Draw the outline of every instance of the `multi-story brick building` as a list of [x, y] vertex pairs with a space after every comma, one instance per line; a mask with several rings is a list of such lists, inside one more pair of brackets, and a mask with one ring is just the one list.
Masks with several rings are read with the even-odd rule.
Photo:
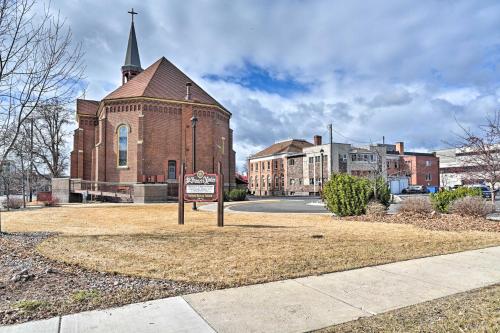
[[[429, 186], [436, 186], [435, 181], [439, 182], [438, 172], [439, 162], [432, 154], [404, 152], [403, 143], [371, 145], [367, 147], [357, 147], [344, 143], [333, 143], [330, 151], [330, 144], [322, 144], [321, 136], [314, 136], [314, 145], [304, 140], [290, 140], [277, 143], [254, 155], [248, 159], [249, 181], [249, 189], [251, 193], [259, 196], [282, 195], [317, 195], [321, 190], [322, 184], [329, 178], [332, 173], [344, 173], [371, 178], [380, 176], [389, 180], [411, 177], [410, 184], [417, 184]], [[275, 160], [278, 166], [275, 173], [273, 168], [267, 169], [268, 161], [272, 166]]]
[[197, 118], [196, 133], [196, 169], [212, 173], [217, 171], [218, 161], [222, 162], [227, 187], [235, 184], [235, 153], [233, 149], [233, 133], [230, 127], [231, 113], [174, 65], [163, 57], [144, 70], [141, 66], [134, 25], [132, 21], [124, 67], [122, 65], [122, 85], [108, 95], [102, 101], [77, 100], [77, 117], [78, 127], [74, 135], [74, 146], [71, 156], [71, 177], [94, 181], [138, 183], [177, 183], [181, 164], [185, 161], [187, 172], [193, 171], [192, 150], [192, 118]]
[[440, 183], [439, 164], [440, 164], [439, 157], [437, 157], [435, 153], [413, 152], [406, 152], [404, 149], [404, 142], [396, 142], [396, 151], [401, 157], [405, 164], [402, 169], [405, 170], [410, 177], [410, 185], [420, 185], [428, 187], [439, 187]]
[[248, 186], [251, 193], [259, 196], [282, 195], [286, 194], [286, 185], [285, 180], [288, 176], [286, 174], [289, 169], [287, 167], [287, 157], [300, 153], [304, 147], [312, 146], [312, 144], [304, 140], [292, 139], [276, 143], [265, 149], [255, 154], [248, 161], [248, 170], [249, 174], [248, 181]]

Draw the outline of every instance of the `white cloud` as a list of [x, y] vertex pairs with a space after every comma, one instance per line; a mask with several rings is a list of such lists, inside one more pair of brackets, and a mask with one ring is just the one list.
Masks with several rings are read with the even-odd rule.
[[[335, 134], [336, 141], [345, 141], [347, 137], [366, 142], [380, 140], [384, 134], [386, 141], [404, 140], [409, 148], [430, 149], [441, 146], [457, 128], [455, 119], [469, 125], [477, 124], [487, 113], [500, 107], [500, 1], [379, 1], [302, 1], [298, 0], [254, 1], [154, 1], [138, 3], [136, 25], [142, 64], [146, 67], [162, 56], [166, 56], [203, 86], [234, 114], [232, 122], [239, 167], [247, 155], [277, 140], [288, 137], [310, 138], [315, 134], [326, 134], [326, 124], [332, 122], [336, 130], [346, 137]], [[83, 2], [57, 0], [52, 6], [68, 18], [76, 39], [84, 42], [89, 86], [87, 97], [100, 99], [121, 82], [120, 70], [124, 57], [130, 22], [126, 11], [130, 9], [118, 3], [89, 0]], [[232, 83], [202, 79], [207, 74], [232, 75], [244, 69], [248, 63], [267, 71], [276, 79], [291, 78], [310, 87], [307, 91], [298, 91], [285, 97]]]

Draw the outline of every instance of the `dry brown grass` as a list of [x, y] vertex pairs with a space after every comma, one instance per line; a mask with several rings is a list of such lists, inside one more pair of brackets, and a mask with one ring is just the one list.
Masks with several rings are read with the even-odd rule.
[[39, 250], [47, 257], [97, 270], [181, 281], [205, 283], [223, 287], [263, 282], [342, 270], [425, 256], [496, 245], [500, 245], [500, 234], [474, 231], [460, 232], [430, 231], [410, 225], [335, 220], [325, 215], [285, 214], [250, 214], [226, 213], [226, 227], [217, 229], [215, 213], [196, 212], [186, 209], [186, 225], [177, 226], [177, 206], [172, 204], [134, 206], [126, 205], [115, 207], [63, 207], [8, 213], [4, 214], [7, 231], [45, 231], [62, 232], [60, 236], [48, 240], [39, 245]]
[[364, 318], [317, 331], [317, 333], [368, 332], [430, 332], [437, 333], [460, 332], [500, 332], [500, 284], [439, 299], [392, 311], [371, 317]]

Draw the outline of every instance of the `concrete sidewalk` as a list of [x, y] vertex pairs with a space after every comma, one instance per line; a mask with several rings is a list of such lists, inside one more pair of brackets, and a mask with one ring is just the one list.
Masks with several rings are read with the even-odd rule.
[[18, 325], [0, 327], [0, 333], [24, 333], [119, 332], [301, 332], [313, 330], [368, 316], [500, 282], [500, 246], [484, 249], [412, 260], [323, 275], [201, 293], [134, 304], [107, 310], [86, 312]]

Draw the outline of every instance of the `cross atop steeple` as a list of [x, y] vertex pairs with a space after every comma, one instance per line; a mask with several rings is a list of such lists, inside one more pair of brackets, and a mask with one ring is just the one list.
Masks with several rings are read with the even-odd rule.
[[134, 15], [137, 15], [138, 13], [134, 11], [133, 7], [130, 12], [129, 10], [128, 13], [131, 14], [132, 20], [133, 23], [134, 21]]

